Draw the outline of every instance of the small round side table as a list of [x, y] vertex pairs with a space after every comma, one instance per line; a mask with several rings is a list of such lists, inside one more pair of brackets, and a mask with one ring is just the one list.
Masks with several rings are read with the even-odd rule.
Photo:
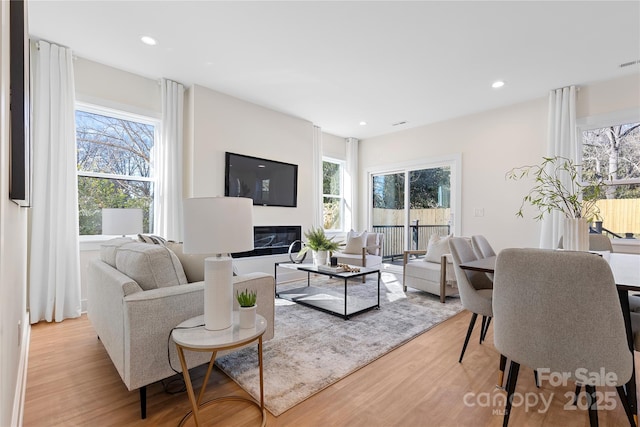
[[[266, 412], [264, 406], [263, 380], [262, 343], [263, 334], [266, 330], [266, 320], [261, 315], [256, 315], [256, 323], [254, 328], [242, 329], [239, 326], [238, 313], [234, 312], [233, 323], [231, 327], [220, 331], [212, 331], [204, 328], [204, 316], [198, 316], [187, 320], [178, 325], [172, 332], [172, 338], [176, 345], [189, 398], [193, 409], [180, 420], [179, 426], [183, 426], [189, 417], [193, 415], [196, 426], [200, 427], [199, 410], [214, 403], [224, 401], [238, 401], [247, 402], [259, 408], [262, 416], [261, 427], [266, 425]], [[258, 341], [258, 351], [260, 390], [260, 403], [252, 398], [247, 398], [239, 396], [228, 396], [218, 398], [202, 403], [205, 389], [214, 365], [216, 356], [219, 351], [234, 349], [254, 342]], [[185, 350], [201, 352], [212, 352], [212, 356], [201, 388], [197, 400], [195, 395], [184, 355]]]

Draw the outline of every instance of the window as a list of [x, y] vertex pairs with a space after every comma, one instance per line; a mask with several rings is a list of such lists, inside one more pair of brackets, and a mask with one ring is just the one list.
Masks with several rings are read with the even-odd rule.
[[101, 213], [102, 208], [143, 208], [143, 232], [148, 233], [153, 231], [153, 211], [154, 181], [151, 157], [159, 122], [152, 119], [89, 105], [77, 105], [75, 114], [76, 128], [78, 183], [79, 224], [80, 235], [98, 235], [102, 234]]
[[583, 128], [581, 133], [582, 141], [582, 147], [583, 179], [591, 178], [595, 175], [602, 177], [608, 185], [605, 192], [597, 203], [600, 210], [600, 218], [595, 218], [602, 220], [604, 229], [620, 237], [640, 237], [640, 216], [636, 213], [640, 212], [640, 123], [636, 121], [610, 126]]
[[343, 175], [344, 163], [340, 161], [325, 158], [323, 161], [323, 227], [327, 230], [343, 230], [344, 224], [344, 208], [343, 185]]

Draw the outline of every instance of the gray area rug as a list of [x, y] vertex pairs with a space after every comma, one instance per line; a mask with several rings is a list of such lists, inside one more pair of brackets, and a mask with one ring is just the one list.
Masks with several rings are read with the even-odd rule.
[[[441, 304], [436, 296], [410, 289], [406, 293], [402, 291], [401, 274], [383, 273], [381, 283], [380, 310], [372, 310], [352, 317], [346, 321], [336, 316], [281, 299], [276, 299], [275, 324], [275, 337], [263, 344], [264, 386], [265, 406], [273, 414], [277, 416], [311, 396], [443, 321], [463, 310], [458, 298], [447, 298], [446, 304]], [[252, 346], [219, 358], [215, 364], [255, 398], [259, 400], [259, 379], [257, 346]], [[372, 274], [365, 284], [358, 282], [349, 282], [349, 295], [375, 297], [376, 285]], [[312, 284], [344, 293], [343, 282], [322, 277], [312, 278]], [[278, 291], [307, 285], [305, 281], [278, 286]]]

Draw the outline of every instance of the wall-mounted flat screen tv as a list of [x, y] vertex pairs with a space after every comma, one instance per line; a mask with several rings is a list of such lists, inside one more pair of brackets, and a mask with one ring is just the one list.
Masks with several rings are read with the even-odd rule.
[[226, 152], [225, 161], [225, 196], [234, 197], [247, 197], [252, 199], [254, 205], [268, 206], [297, 207], [297, 178], [298, 166], [293, 164], [259, 158]]

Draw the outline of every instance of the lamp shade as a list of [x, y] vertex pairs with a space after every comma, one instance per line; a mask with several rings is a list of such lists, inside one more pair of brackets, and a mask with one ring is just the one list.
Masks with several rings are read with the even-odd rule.
[[136, 208], [108, 208], [102, 210], [102, 235], [128, 235], [142, 233], [143, 229], [143, 214], [142, 209]]
[[253, 221], [253, 202], [250, 198], [228, 197], [212, 197], [208, 198], [192, 198], [183, 200], [184, 228], [184, 239], [183, 252], [189, 254], [206, 254], [210, 253], [221, 254], [249, 251], [254, 249]]

